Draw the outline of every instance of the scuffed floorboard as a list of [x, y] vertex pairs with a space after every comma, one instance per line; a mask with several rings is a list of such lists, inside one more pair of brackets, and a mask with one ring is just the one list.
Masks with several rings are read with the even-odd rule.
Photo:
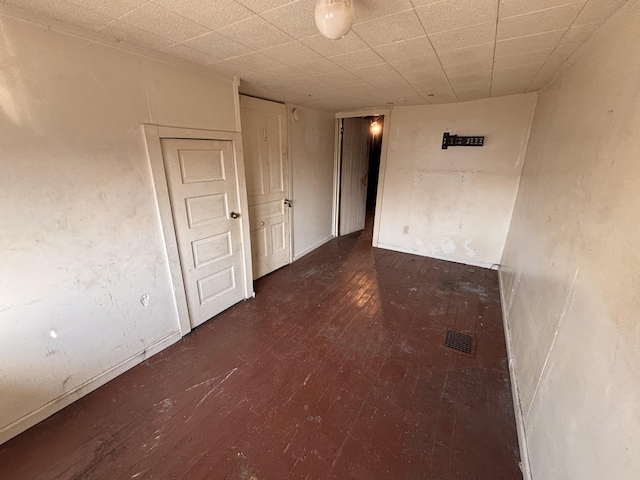
[[[293, 264], [256, 281], [257, 298], [241, 303], [203, 325], [179, 342], [0, 447], [0, 479], [238, 479], [242, 480], [327, 479], [460, 479], [479, 480], [520, 479], [518, 448], [502, 325], [496, 272], [400, 253], [371, 248], [370, 224], [368, 230], [332, 241]], [[477, 342], [475, 359], [443, 347], [447, 329], [473, 334]]]

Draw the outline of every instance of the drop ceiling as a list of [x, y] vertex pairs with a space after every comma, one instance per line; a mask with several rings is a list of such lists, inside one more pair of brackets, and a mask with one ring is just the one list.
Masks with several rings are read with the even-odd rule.
[[241, 77], [241, 92], [272, 99], [334, 111], [388, 105], [412, 105], [446, 103], [534, 91], [544, 86], [571, 56], [626, 0], [355, 0], [356, 18], [351, 32], [342, 40], [332, 41], [319, 35], [314, 24], [314, 0], [0, 0], [3, 4], [104, 35], [120, 41], [182, 59], [211, 70]]

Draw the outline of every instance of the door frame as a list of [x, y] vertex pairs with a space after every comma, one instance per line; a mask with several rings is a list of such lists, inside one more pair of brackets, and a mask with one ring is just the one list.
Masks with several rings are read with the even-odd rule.
[[252, 275], [252, 266], [247, 194], [241, 132], [235, 132], [204, 130], [162, 126], [151, 124], [142, 124], [156, 200], [157, 209], [162, 230], [166, 255], [174, 297], [176, 311], [181, 335], [185, 336], [193, 329], [188, 311], [186, 292], [178, 248], [161, 145], [161, 139], [227, 140], [232, 142], [234, 153], [234, 160], [236, 171], [236, 184], [241, 216], [241, 225], [240, 229], [242, 249], [244, 298], [247, 299], [255, 296]]
[[354, 111], [338, 112], [336, 115], [334, 159], [334, 184], [332, 218], [332, 235], [337, 238], [339, 229], [339, 221], [341, 173], [341, 159], [342, 141], [341, 128], [343, 119], [348, 118], [374, 116], [384, 116], [384, 125], [382, 135], [380, 163], [374, 219], [374, 226], [373, 231], [372, 246], [378, 247], [379, 230], [386, 166], [390, 127], [391, 121], [392, 107], [386, 108], [363, 109]]

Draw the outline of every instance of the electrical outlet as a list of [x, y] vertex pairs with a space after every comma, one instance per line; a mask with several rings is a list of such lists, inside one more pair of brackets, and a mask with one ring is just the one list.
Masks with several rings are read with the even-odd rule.
[[410, 226], [406, 225], [404, 226], [403, 227], [403, 234], [408, 234], [409, 232], [409, 227]]

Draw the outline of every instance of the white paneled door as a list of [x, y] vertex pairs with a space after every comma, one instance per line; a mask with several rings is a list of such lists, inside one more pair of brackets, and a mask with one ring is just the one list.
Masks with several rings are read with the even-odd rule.
[[290, 263], [291, 259], [290, 224], [292, 203], [289, 197], [288, 168], [288, 149], [286, 113], [286, 105], [245, 96], [241, 96], [241, 116], [245, 166], [246, 173], [254, 280]]
[[364, 229], [365, 225], [370, 143], [370, 127], [371, 121], [364, 118], [344, 118], [342, 128], [341, 174], [340, 187], [339, 235], [346, 235]]
[[169, 193], [189, 311], [192, 327], [196, 327], [244, 298], [243, 266], [241, 230], [234, 149], [232, 141], [219, 140], [164, 139], [161, 142]]

